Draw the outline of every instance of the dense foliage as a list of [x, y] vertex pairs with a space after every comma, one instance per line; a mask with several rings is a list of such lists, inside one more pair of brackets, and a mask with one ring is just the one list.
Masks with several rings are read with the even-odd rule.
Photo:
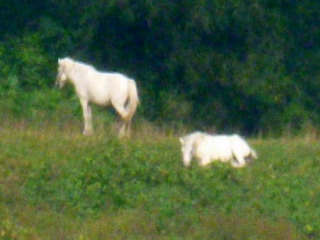
[[317, 125], [320, 121], [320, 83], [319, 79], [320, 59], [319, 43], [320, 39], [320, 2], [312, 0], [299, 1], [293, 0], [274, 1], [270, 0], [201, 0], [197, 1], [147, 0], [80, 0], [44, 0], [40, 1], [12, 0], [0, 2], [0, 86], [1, 96], [11, 95], [12, 91], [36, 91], [53, 86], [56, 73], [56, 62], [58, 57], [70, 56], [94, 65], [101, 70], [119, 71], [128, 74], [137, 80], [142, 101], [139, 114], [150, 120], [172, 124], [188, 123], [197, 128], [211, 127], [219, 131], [240, 130], [246, 133], [256, 133], [260, 131], [281, 131], [288, 126], [297, 131], [306, 124]]

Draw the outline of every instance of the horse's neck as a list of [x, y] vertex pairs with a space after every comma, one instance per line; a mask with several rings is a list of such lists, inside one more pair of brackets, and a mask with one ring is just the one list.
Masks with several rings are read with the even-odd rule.
[[88, 69], [95, 70], [93, 66], [80, 62], [77, 62], [75, 63], [77, 67], [78, 66], [80, 68], [84, 68]]
[[73, 70], [73, 71], [80, 72], [80, 73], [83, 72], [94, 71], [98, 71], [95, 68], [89, 65], [82, 63], [75, 63]]
[[80, 63], [75, 63], [73, 67], [68, 74], [68, 77], [72, 84], [77, 85], [87, 79], [85, 78], [86, 74], [87, 73], [91, 71], [94, 71], [94, 68], [88, 65], [87, 65]]

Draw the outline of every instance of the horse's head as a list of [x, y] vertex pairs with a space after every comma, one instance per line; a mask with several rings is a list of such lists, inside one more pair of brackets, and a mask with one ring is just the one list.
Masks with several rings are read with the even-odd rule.
[[63, 88], [65, 85], [68, 79], [68, 77], [67, 75], [70, 70], [71, 69], [73, 65], [73, 61], [69, 58], [65, 58], [61, 59], [58, 59], [58, 73], [56, 81], [56, 86], [60, 88]]
[[55, 85], [60, 88], [63, 88], [65, 85], [67, 81], [67, 76], [63, 73], [58, 70], [58, 74], [57, 76], [56, 83]]
[[192, 155], [191, 157], [192, 147], [192, 143], [190, 143], [185, 137], [181, 137], [179, 138], [181, 145], [181, 149], [183, 157], [183, 163], [185, 166], [189, 166], [191, 161]]

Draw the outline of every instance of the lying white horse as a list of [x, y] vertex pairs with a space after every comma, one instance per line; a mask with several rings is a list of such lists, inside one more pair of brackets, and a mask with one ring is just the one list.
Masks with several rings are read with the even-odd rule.
[[200, 166], [204, 166], [214, 161], [231, 162], [231, 166], [238, 168], [246, 166], [246, 160], [253, 159], [257, 158], [255, 151], [250, 148], [243, 138], [237, 135], [209, 135], [204, 133], [198, 132], [193, 133], [179, 139], [182, 145], [183, 162], [185, 166], [189, 166], [193, 156], [198, 159]]
[[92, 66], [79, 62], [77, 62], [70, 58], [58, 59], [58, 74], [56, 83], [61, 89], [68, 81], [74, 85], [76, 93], [79, 98], [82, 107], [84, 120], [84, 128], [83, 135], [91, 135], [93, 131], [92, 124], [91, 110], [90, 103], [92, 103], [103, 106], [107, 106], [111, 104], [115, 109], [121, 118], [122, 122], [119, 132], [119, 137], [130, 135], [130, 130], [131, 120], [136, 110], [139, 100], [135, 81], [119, 73], [111, 73], [99, 72]]

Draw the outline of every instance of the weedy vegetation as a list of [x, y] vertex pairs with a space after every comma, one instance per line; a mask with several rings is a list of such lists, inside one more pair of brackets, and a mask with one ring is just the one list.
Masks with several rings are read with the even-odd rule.
[[205, 168], [201, 168], [194, 164], [189, 168], [182, 167], [179, 139], [173, 133], [161, 131], [142, 121], [136, 120], [132, 139], [118, 140], [110, 122], [104, 126], [108, 120], [95, 119], [97, 127], [96, 134], [90, 138], [81, 135], [81, 119], [69, 109], [68, 118], [61, 122], [58, 116], [48, 121], [23, 120], [4, 118], [0, 130], [0, 239], [170, 239], [265, 240], [285, 240], [318, 239], [320, 235], [320, 227], [318, 202], [320, 189], [319, 160], [320, 149], [318, 142], [309, 138], [284, 139], [266, 139], [260, 138], [248, 140], [257, 151], [260, 158], [244, 169], [235, 169], [225, 164], [217, 163]]

